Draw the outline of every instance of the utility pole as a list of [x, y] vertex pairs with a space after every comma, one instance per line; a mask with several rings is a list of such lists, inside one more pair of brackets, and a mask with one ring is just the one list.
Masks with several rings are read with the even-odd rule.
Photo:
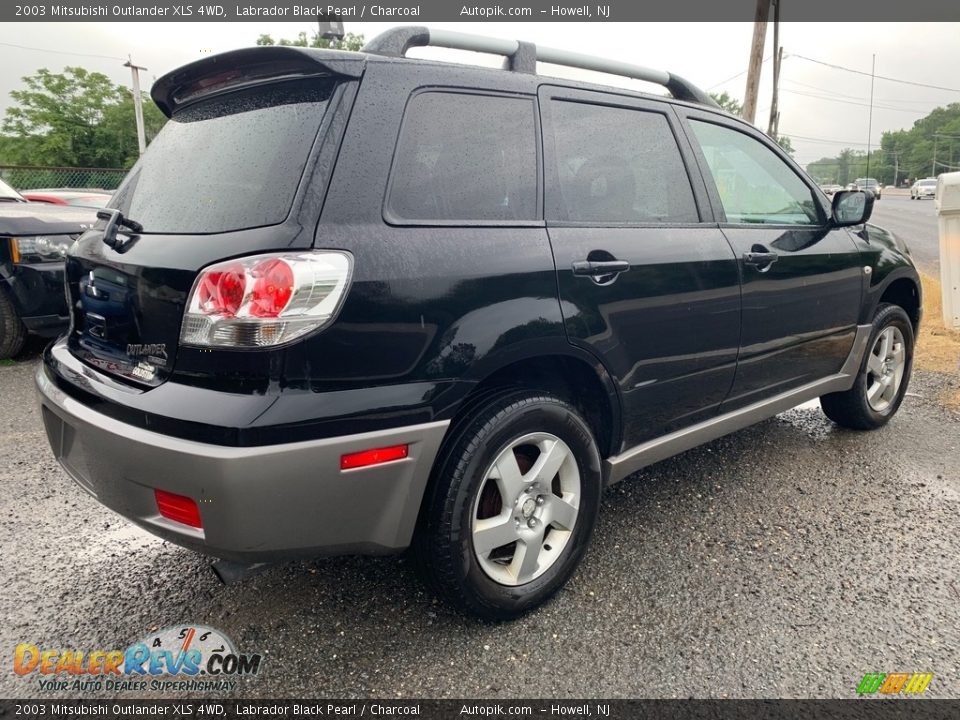
[[743, 118], [750, 123], [755, 122], [757, 99], [769, 11], [770, 0], [757, 0], [757, 4], [747, 77], [744, 103], [743, 108]]
[[780, 68], [782, 60], [782, 48], [779, 44], [779, 32], [780, 0], [772, 0], [774, 11], [773, 52], [773, 89], [767, 135], [776, 141], [778, 140], [778, 128], [779, 118], [778, 97]]
[[931, 169], [931, 177], [936, 177], [937, 153], [939, 135], [934, 134], [935, 142], [932, 162]]
[[139, 152], [141, 155], [145, 152], [146, 146], [144, 122], [142, 104], [142, 98], [139, 79], [139, 71], [144, 70], [146, 72], [147, 68], [135, 65], [128, 54], [128, 61], [124, 63], [124, 67], [130, 67], [132, 74], [133, 97], [134, 103], [137, 129]]
[[768, 135], [777, 142], [779, 138], [779, 123], [780, 115], [778, 102], [779, 92], [779, 78], [781, 65], [783, 57], [783, 48], [780, 46], [775, 57], [774, 74], [774, 86], [771, 110], [770, 124], [768, 127]]
[[872, 118], [874, 91], [875, 65], [875, 54], [872, 55], [871, 78], [870, 101], [868, 120], [868, 131], [867, 156], [865, 177], [869, 179], [871, 146], [872, 124]]

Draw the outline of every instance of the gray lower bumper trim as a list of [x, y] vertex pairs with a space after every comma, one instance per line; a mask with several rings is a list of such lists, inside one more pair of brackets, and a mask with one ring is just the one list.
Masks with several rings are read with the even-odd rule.
[[[431, 468], [449, 422], [443, 421], [333, 438], [259, 447], [225, 447], [179, 439], [122, 423], [90, 409], [56, 388], [41, 365], [36, 378], [47, 434], [57, 459], [74, 480], [106, 506], [156, 534], [177, 543], [216, 556], [244, 562], [333, 553], [398, 551], [409, 545]], [[198, 530], [159, 516], [153, 490], [160, 489], [194, 498], [199, 506], [203, 527]], [[341, 470], [342, 454], [402, 444], [409, 445], [407, 458], [357, 469]]]
[[604, 479], [607, 484], [614, 484], [645, 467], [702, 444], [749, 426], [808, 401], [830, 393], [848, 390], [852, 385], [859, 371], [872, 326], [860, 325], [857, 330], [851, 350], [840, 372], [833, 375], [692, 426], [643, 443], [604, 461]]

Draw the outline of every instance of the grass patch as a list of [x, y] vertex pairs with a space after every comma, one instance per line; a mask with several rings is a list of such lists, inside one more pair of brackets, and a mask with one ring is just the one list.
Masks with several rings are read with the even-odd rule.
[[0, 359], [0, 366], [12, 366], [16, 364], [15, 360], [9, 359]]
[[[930, 275], [922, 274], [923, 298], [924, 313], [920, 331], [916, 340], [915, 365], [919, 369], [954, 375], [960, 378], [960, 332], [945, 328], [943, 323], [941, 285], [938, 279]], [[960, 389], [949, 392], [944, 400], [947, 405], [955, 409], [960, 409]]]

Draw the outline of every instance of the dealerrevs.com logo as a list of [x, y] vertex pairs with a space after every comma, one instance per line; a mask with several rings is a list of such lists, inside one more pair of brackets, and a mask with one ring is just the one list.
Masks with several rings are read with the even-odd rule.
[[190, 691], [230, 691], [236, 687], [237, 677], [257, 675], [263, 657], [259, 654], [240, 654], [228, 637], [216, 629], [201, 625], [169, 626], [152, 633], [125, 649], [87, 651], [67, 649], [45, 649], [33, 644], [21, 643], [15, 647], [13, 669], [17, 675], [36, 678], [41, 691], [97, 692]]
[[879, 693], [886, 695], [918, 695], [924, 693], [933, 678], [933, 673], [866, 673], [857, 688], [857, 693], [861, 695], [867, 695]]

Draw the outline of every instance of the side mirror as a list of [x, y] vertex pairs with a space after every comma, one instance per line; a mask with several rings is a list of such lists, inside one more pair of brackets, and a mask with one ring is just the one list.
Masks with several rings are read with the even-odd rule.
[[874, 194], [866, 191], [839, 191], [834, 194], [832, 202], [832, 221], [834, 226], [840, 227], [858, 225], [866, 222], [871, 216], [874, 203]]

